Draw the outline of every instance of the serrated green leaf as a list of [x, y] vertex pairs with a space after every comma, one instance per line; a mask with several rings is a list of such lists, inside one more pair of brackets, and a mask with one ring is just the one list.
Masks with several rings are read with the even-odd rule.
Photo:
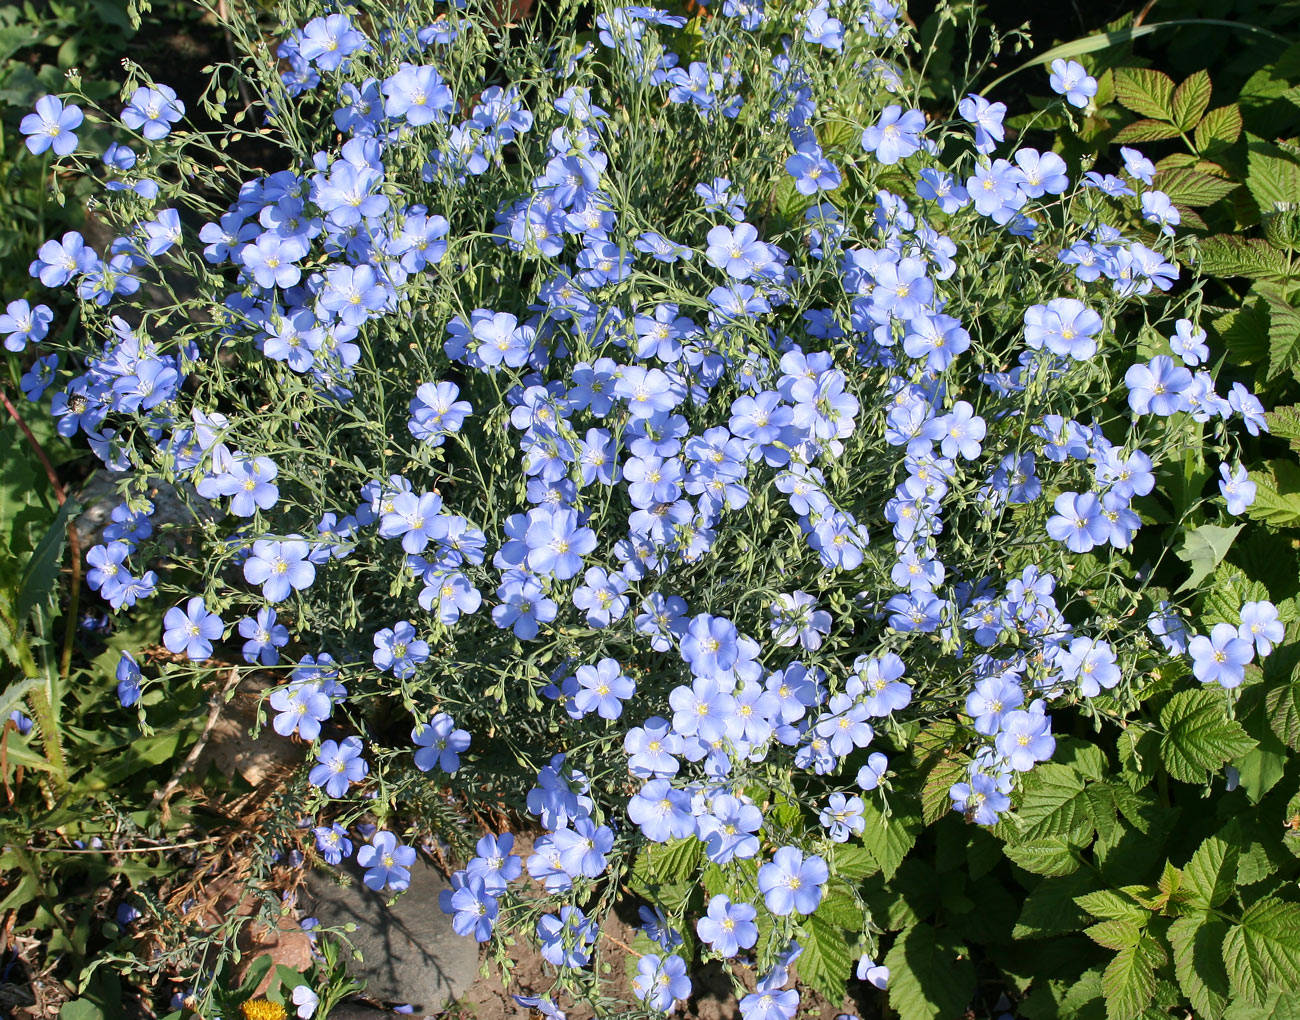
[[1123, 947], [1110, 962], [1103, 973], [1102, 984], [1109, 1020], [1130, 1020], [1141, 1015], [1154, 996], [1156, 988], [1155, 968], [1163, 955], [1153, 938], [1143, 935], [1136, 945]]
[[1222, 919], [1203, 913], [1175, 919], [1167, 934], [1173, 951], [1175, 974], [1180, 987], [1198, 1016], [1216, 1017], [1221, 1015], [1227, 1003], [1230, 990], [1221, 947], [1229, 925]]
[[1290, 272], [1285, 255], [1261, 239], [1244, 237], [1236, 235], [1216, 235], [1200, 241], [1200, 270], [1206, 274], [1224, 277], [1243, 277], [1256, 280], [1285, 281], [1290, 278]]
[[1229, 146], [1235, 143], [1240, 136], [1243, 124], [1239, 107], [1234, 103], [1208, 112], [1196, 129], [1193, 139], [1197, 152], [1204, 153]]
[[1112, 889], [1104, 889], [1077, 896], [1075, 902], [1092, 916], [1105, 919], [1124, 921], [1139, 927], [1144, 926], [1148, 918], [1148, 913], [1140, 904], [1124, 894]]
[[1180, 132], [1172, 125], [1159, 120], [1143, 118], [1126, 125], [1118, 130], [1112, 139], [1115, 143], [1124, 145], [1134, 143], [1142, 144], [1177, 137]]
[[1247, 145], [1248, 154], [1246, 185], [1263, 214], [1271, 211], [1275, 206], [1295, 202], [1300, 194], [1300, 163], [1277, 146], [1258, 137], [1248, 136]]
[[1276, 436], [1293, 442], [1293, 449], [1296, 441], [1300, 441], [1300, 405], [1285, 405], [1275, 407], [1266, 412], [1265, 417], [1271, 433]]
[[1003, 851], [1012, 862], [1031, 873], [1051, 877], [1056, 877], [1072, 874], [1080, 867], [1077, 848], [1063, 838], [1050, 838], [1041, 840], [1033, 840], [1017, 844], [1004, 844]]
[[1257, 486], [1254, 502], [1247, 508], [1247, 515], [1251, 518], [1279, 528], [1288, 528], [1300, 526], [1300, 468], [1286, 461], [1273, 461], [1268, 463], [1269, 473], [1258, 471], [1248, 472], [1248, 478]]
[[970, 759], [968, 755], [945, 754], [934, 757], [927, 771], [921, 795], [923, 824], [928, 827], [952, 811], [952, 803], [949, 792], [952, 785], [964, 780]]
[[820, 916], [820, 910], [803, 921], [804, 936], [800, 941], [803, 951], [798, 960], [797, 967], [800, 980], [817, 991], [832, 1003], [839, 1004], [845, 993], [845, 986], [851, 970], [852, 958], [848, 944], [840, 927], [830, 923]]
[[1300, 678], [1293, 677], [1269, 689], [1265, 695], [1265, 706], [1270, 728], [1279, 739], [1293, 750], [1300, 750]]
[[867, 800], [864, 810], [864, 829], [861, 837], [863, 845], [875, 860], [886, 879], [891, 878], [915, 843], [922, 826], [920, 816], [904, 798], [895, 798], [891, 805], [894, 813], [887, 818], [874, 800]]
[[1233, 990], [1255, 1004], [1263, 1004], [1272, 986], [1295, 989], [1300, 983], [1300, 906], [1267, 896], [1247, 907], [1239, 923], [1230, 929], [1223, 943], [1223, 953], [1229, 979]]
[[1216, 623], [1228, 622], [1236, 627], [1240, 622], [1240, 610], [1243, 603], [1268, 599], [1268, 589], [1259, 582], [1249, 580], [1240, 568], [1224, 563], [1215, 572], [1211, 588], [1204, 597], [1199, 628], [1203, 632], [1208, 632]]
[[1264, 290], [1269, 322], [1269, 358], [1268, 379], [1272, 380], [1285, 373], [1293, 373], [1300, 364], [1300, 312], [1275, 290]]
[[1226, 763], [1248, 752], [1256, 745], [1237, 721], [1228, 717], [1223, 693], [1209, 690], [1188, 690], [1177, 693], [1161, 710], [1160, 721], [1165, 732], [1161, 742], [1161, 756], [1174, 779], [1190, 783], [1204, 783], [1208, 772], [1216, 772]]
[[1175, 91], [1171, 103], [1171, 109], [1174, 121], [1183, 132], [1190, 132], [1199, 124], [1209, 105], [1212, 93], [1211, 79], [1206, 71], [1202, 70], [1194, 73], [1182, 82]]
[[864, 924], [863, 911], [843, 883], [827, 885], [822, 900], [814, 914], [829, 924], [852, 931], [860, 930]]
[[1262, 299], [1247, 300], [1242, 306], [1212, 320], [1210, 326], [1221, 341], [1235, 363], [1242, 365], [1253, 365], [1267, 360], [1269, 351], [1267, 310]]
[[1116, 69], [1114, 73], [1115, 91], [1117, 102], [1141, 116], [1172, 122], [1174, 118], [1172, 107], [1175, 88], [1173, 80], [1162, 72], [1153, 69], [1128, 67]]
[[1141, 929], [1130, 921], [1111, 919], [1099, 922], [1085, 929], [1085, 934], [1100, 946], [1113, 950], [1119, 950], [1137, 945], [1141, 937]]
[[1203, 841], [1183, 870], [1183, 879], [1180, 888], [1185, 901], [1206, 910], [1221, 906], [1234, 892], [1238, 863], [1240, 831], [1234, 821], [1218, 834]]
[[955, 1017], [963, 1014], [975, 992], [976, 978], [974, 967], [963, 947], [953, 941], [950, 934], [923, 923], [910, 927], [895, 943], [883, 962], [890, 969], [889, 1002], [902, 1020], [933, 1020], [937, 1017]]
[[1021, 835], [1026, 840], [1073, 836], [1081, 843], [1092, 830], [1087, 797], [1084, 792], [1084, 779], [1073, 769], [1054, 763], [1048, 763], [1035, 769], [1026, 781], [1024, 792], [1016, 816], [1021, 825]]
[[1153, 187], [1165, 192], [1174, 203], [1181, 206], [1202, 207], [1210, 205], [1228, 195], [1239, 186], [1237, 182], [1225, 179], [1188, 167], [1166, 170], [1153, 179]]
[[1183, 532], [1181, 547], [1175, 551], [1178, 558], [1187, 563], [1190, 569], [1189, 577], [1178, 591], [1198, 587], [1204, 579], [1210, 576], [1226, 555], [1233, 542], [1245, 525], [1240, 524], [1227, 527], [1209, 524]]
[[845, 843], [834, 847], [832, 853], [835, 873], [855, 881], [865, 878], [879, 870], [879, 867], [870, 853], [863, 847]]

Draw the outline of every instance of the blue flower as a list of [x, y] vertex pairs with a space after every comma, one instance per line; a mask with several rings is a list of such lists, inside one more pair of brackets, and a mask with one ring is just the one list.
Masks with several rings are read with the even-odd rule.
[[1065, 97], [1070, 104], [1081, 109], [1087, 107], [1090, 100], [1097, 94], [1098, 86], [1096, 79], [1088, 75], [1083, 66], [1075, 61], [1058, 58], [1052, 61], [1049, 82], [1053, 91]]
[[1271, 654], [1274, 644], [1281, 643], [1285, 638], [1285, 627], [1278, 617], [1278, 610], [1272, 603], [1266, 600], [1246, 602], [1241, 606], [1240, 615], [1239, 637], [1254, 644], [1259, 656], [1263, 658]]
[[1158, 355], [1146, 364], [1135, 364], [1128, 369], [1125, 375], [1125, 383], [1129, 390], [1129, 405], [1136, 414], [1150, 413], [1160, 416], [1168, 416], [1186, 408], [1186, 401], [1183, 395], [1192, 383], [1192, 374], [1167, 355]]
[[742, 1020], [793, 1020], [799, 1006], [799, 993], [794, 989], [782, 991], [772, 989], [749, 993], [739, 1000], [739, 1008]]
[[417, 749], [414, 754], [414, 764], [422, 771], [429, 771], [437, 767], [450, 774], [454, 774], [460, 767], [460, 753], [468, 749], [471, 742], [470, 734], [465, 730], [456, 728], [453, 718], [446, 713], [441, 712], [434, 715], [427, 724], [421, 724], [413, 729], [411, 738]]
[[75, 131], [84, 121], [83, 111], [75, 105], [65, 105], [58, 97], [47, 95], [37, 100], [34, 113], [26, 114], [20, 124], [20, 130], [26, 137], [26, 147], [36, 156], [52, 149], [56, 156], [68, 156], [76, 148], [78, 140]]
[[1005, 140], [1003, 120], [1008, 107], [1003, 103], [992, 103], [977, 94], [969, 94], [958, 103], [958, 111], [961, 117], [976, 127], [975, 144], [977, 152], [984, 154], [991, 153], [999, 142]]
[[981, 825], [995, 825], [1000, 815], [1010, 808], [1010, 797], [999, 789], [996, 781], [993, 777], [978, 772], [972, 774], [968, 782], [958, 782], [950, 788], [949, 795], [953, 803], [953, 809], [964, 813], [969, 821]]
[[1025, 342], [1030, 348], [1038, 350], [1045, 346], [1054, 354], [1071, 357], [1079, 361], [1087, 360], [1095, 354], [1097, 347], [1094, 337], [1102, 330], [1102, 317], [1078, 300], [1070, 298], [1050, 299], [1046, 305], [1033, 305], [1024, 312]]
[[310, 546], [298, 536], [292, 536], [285, 540], [258, 540], [253, 543], [252, 556], [244, 562], [243, 573], [249, 584], [262, 584], [263, 596], [268, 602], [281, 602], [293, 591], [308, 588], [315, 580], [316, 568], [308, 558]]
[[128, 128], [139, 131], [148, 141], [157, 141], [167, 136], [171, 130], [171, 126], [184, 116], [185, 104], [177, 98], [176, 92], [168, 86], [159, 84], [152, 87], [141, 86], [136, 89], [121, 114], [122, 121]]
[[403, 63], [399, 71], [383, 82], [382, 91], [386, 99], [384, 109], [388, 118], [403, 118], [412, 126], [423, 126], [438, 120], [445, 120], [455, 105], [454, 96], [434, 67]]
[[1036, 763], [1048, 759], [1054, 753], [1056, 742], [1050, 731], [1050, 720], [1043, 710], [1043, 701], [1032, 702], [1028, 710], [1016, 710], [1006, 714], [1002, 721], [1002, 728], [996, 738], [997, 751], [1007, 760], [1013, 771], [1024, 772], [1031, 770]]
[[1254, 649], [1250, 640], [1241, 638], [1237, 627], [1222, 621], [1213, 627], [1209, 636], [1196, 635], [1189, 642], [1188, 651], [1193, 661], [1193, 673], [1201, 683], [1217, 683], [1227, 689], [1238, 687], [1244, 680], [1244, 668], [1254, 658]]
[[367, 43], [366, 37], [353, 26], [346, 14], [334, 14], [324, 17], [314, 18], [303, 27], [299, 50], [301, 57], [314, 62], [321, 71], [339, 70], [346, 57], [366, 47]]
[[657, 954], [646, 954], [638, 960], [637, 974], [632, 981], [632, 993], [651, 1010], [666, 1012], [671, 1009], [676, 1001], [689, 998], [692, 988], [685, 961], [675, 954], [662, 958]]
[[695, 827], [691, 812], [691, 798], [689, 793], [673, 788], [667, 779], [653, 779], [648, 782], [628, 802], [627, 811], [629, 819], [640, 828], [645, 837], [653, 842], [666, 842], [671, 839], [685, 837], [693, 834]]
[[414, 676], [419, 665], [429, 659], [429, 644], [420, 639], [410, 621], [400, 621], [391, 628], [384, 628], [373, 635], [374, 651], [372, 660], [377, 668], [388, 671], [400, 679]]
[[1047, 520], [1046, 531], [1053, 539], [1063, 542], [1072, 552], [1083, 553], [1108, 540], [1110, 529], [1098, 498], [1092, 493], [1063, 492], [1056, 497], [1054, 504], [1056, 515]]
[[168, 610], [163, 621], [164, 632], [163, 639], [165, 647], [174, 654], [184, 653], [192, 661], [201, 661], [211, 657], [213, 649], [212, 643], [220, 639], [224, 631], [224, 624], [219, 616], [208, 611], [201, 597], [193, 597], [188, 601], [184, 610], [176, 606]]
[[[344, 797], [352, 783], [360, 782], [369, 773], [368, 763], [360, 757], [363, 750], [362, 740], [355, 736], [349, 736], [340, 743], [333, 740], [327, 740], [322, 743], [317, 754], [318, 763], [309, 771], [309, 781], [313, 786], [322, 787], [327, 795], [334, 798]], [[372, 888], [382, 887], [383, 882], [373, 887], [368, 876], [366, 884]], [[364, 867], [366, 863], [359, 854], [358, 860]]]
[[490, 937], [500, 909], [495, 895], [488, 890], [482, 878], [459, 872], [452, 876], [453, 888], [442, 890], [439, 894], [439, 904], [444, 913], [453, 914], [452, 929], [460, 936], [473, 935], [476, 941], [485, 943]]
[[275, 666], [280, 660], [279, 649], [288, 643], [290, 636], [286, 626], [277, 622], [277, 615], [274, 609], [268, 607], [260, 610], [255, 617], [247, 617], [239, 621], [238, 630], [240, 636], [246, 639], [242, 651], [245, 661], [251, 664], [260, 664], [266, 666]]
[[864, 804], [861, 798], [856, 796], [846, 797], [842, 792], [831, 793], [826, 807], [820, 812], [819, 819], [820, 823], [827, 831], [828, 837], [835, 842], [846, 842], [851, 834], [861, 834], [865, 826], [865, 820], [863, 816]]
[[116, 668], [117, 695], [122, 706], [129, 708], [138, 703], [141, 693], [142, 673], [136, 661], [130, 652], [123, 650], [120, 654], [119, 661]]
[[1068, 648], [1057, 652], [1056, 664], [1061, 670], [1062, 678], [1067, 682], [1078, 681], [1080, 693], [1083, 697], [1096, 697], [1102, 688], [1112, 689], [1119, 683], [1121, 676], [1116, 657], [1109, 644], [1086, 637], [1079, 637], [1072, 640]]
[[1246, 468], [1240, 465], [1231, 470], [1226, 463], [1221, 463], [1219, 467], [1221, 478], [1219, 485], [1220, 491], [1226, 503], [1229, 514], [1240, 515], [1254, 503], [1257, 490], [1256, 483], [1250, 480]]
[[399, 844], [395, 835], [385, 830], [380, 830], [374, 834], [369, 844], [361, 847], [357, 853], [357, 863], [366, 870], [362, 880], [366, 887], [374, 891], [380, 891], [387, 887], [396, 892], [404, 891], [410, 884], [410, 866], [415, 863], [416, 852], [413, 848]]
[[758, 873], [758, 889], [764, 896], [767, 907], [773, 914], [784, 916], [794, 913], [809, 915], [815, 911], [822, 898], [822, 888], [830, 874], [822, 857], [815, 855], [805, 858], [797, 848], [788, 846], [777, 849], [772, 861], [762, 866]]
[[353, 844], [347, 836], [346, 830], [336, 823], [326, 826], [316, 826], [313, 831], [316, 841], [316, 847], [326, 862], [332, 866], [337, 865], [345, 858], [351, 857], [353, 850]]
[[873, 153], [882, 164], [892, 165], [918, 151], [921, 146], [921, 136], [926, 124], [924, 113], [918, 110], [903, 111], [901, 106], [893, 104], [882, 110], [876, 124], [864, 130], [861, 140], [862, 147], [865, 151]]
[[596, 666], [582, 665], [577, 669], [576, 674], [579, 689], [574, 696], [574, 706], [582, 715], [594, 711], [602, 718], [612, 720], [619, 718], [622, 711], [622, 702], [633, 696], [636, 686], [633, 680], [624, 674], [617, 660], [606, 656]]
[[820, 150], [797, 152], [786, 160], [785, 165], [786, 172], [795, 180], [795, 188], [802, 195], [811, 196], [824, 191], [834, 190], [840, 185], [842, 178], [838, 168], [823, 155]]
[[6, 350], [17, 353], [23, 351], [29, 343], [37, 343], [45, 339], [53, 316], [52, 310], [44, 304], [37, 304], [34, 308], [25, 300], [19, 299], [9, 303], [4, 313], [0, 315], [0, 333], [6, 334], [4, 344]]
[[590, 947], [595, 941], [598, 929], [595, 921], [587, 918], [579, 908], [567, 905], [560, 909], [559, 916], [552, 914], [542, 915], [537, 924], [537, 935], [541, 945], [541, 956], [557, 967], [574, 968], [586, 966], [590, 961]]

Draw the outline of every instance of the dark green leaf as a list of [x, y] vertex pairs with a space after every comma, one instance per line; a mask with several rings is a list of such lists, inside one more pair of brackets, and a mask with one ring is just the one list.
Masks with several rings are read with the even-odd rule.
[[1227, 1003], [1230, 989], [1222, 949], [1228, 926], [1224, 920], [1201, 913], [1176, 919], [1169, 929], [1168, 936], [1173, 952], [1175, 973], [1180, 987], [1199, 1016], [1216, 1017], [1221, 1015]]
[[1114, 78], [1116, 98], [1120, 104], [1142, 116], [1172, 122], [1174, 118], [1172, 106], [1175, 88], [1173, 80], [1162, 72], [1151, 69], [1127, 67], [1115, 69]]
[[1064, 839], [1058, 837], [1040, 840], [1033, 840], [1014, 845], [1008, 844], [1002, 847], [1007, 857], [1020, 867], [1035, 874], [1058, 877], [1076, 872], [1080, 865], [1077, 848]]
[[803, 921], [805, 936], [799, 941], [803, 949], [797, 964], [799, 978], [834, 1004], [841, 1002], [845, 993], [845, 986], [850, 974], [853, 959], [841, 928], [825, 920], [819, 911]]
[[1255, 744], [1238, 722], [1228, 717], [1223, 691], [1187, 690], [1175, 695], [1162, 709], [1159, 720], [1165, 731], [1161, 744], [1161, 755], [1171, 775], [1180, 781], [1192, 783], [1205, 783], [1208, 772], [1216, 772], [1226, 763], [1248, 752]]
[[1099, 880], [1091, 871], [1081, 870], [1065, 876], [1042, 879], [1029, 893], [1013, 931], [1014, 938], [1039, 938], [1083, 929], [1088, 924], [1088, 913], [1075, 902], [1077, 897], [1096, 889]]
[[17, 602], [16, 610], [18, 618], [25, 620], [38, 601], [50, 598], [56, 587], [67, 538], [67, 523], [71, 515], [80, 511], [80, 505], [74, 498], [68, 498], [58, 511], [48, 530], [36, 547], [27, 566]]
[[864, 812], [865, 827], [861, 837], [863, 845], [876, 861], [886, 879], [892, 877], [914, 844], [922, 827], [921, 817], [904, 798], [895, 798], [892, 803], [893, 814], [886, 817], [874, 800], [867, 800]]
[[1244, 237], [1237, 235], [1216, 235], [1200, 241], [1200, 266], [1203, 272], [1210, 275], [1226, 277], [1243, 277], [1260, 280], [1287, 281], [1290, 277], [1290, 270], [1285, 256], [1262, 239]]
[[890, 969], [889, 1002], [902, 1020], [933, 1020], [937, 1017], [957, 1017], [963, 1014], [975, 992], [975, 970], [964, 948], [953, 941], [948, 933], [921, 922], [907, 930], [894, 944], [884, 962]]
[[1294, 202], [1300, 197], [1300, 163], [1276, 146], [1258, 137], [1248, 136], [1248, 167], [1246, 184], [1262, 213], [1270, 212], [1276, 205]]
[[1171, 103], [1171, 109], [1174, 121], [1183, 132], [1190, 132], [1199, 124], [1209, 105], [1212, 93], [1212, 85], [1208, 73], [1202, 70], [1194, 73], [1181, 83], [1174, 92]]
[[1183, 879], [1180, 888], [1185, 900], [1205, 910], [1221, 906], [1233, 892], [1237, 873], [1240, 831], [1235, 821], [1216, 835], [1203, 841], [1183, 870]]
[[1200, 207], [1207, 206], [1227, 196], [1239, 186], [1237, 182], [1211, 175], [1189, 167], [1166, 170], [1154, 178], [1154, 187], [1165, 192], [1174, 203], [1181, 206]]
[[1300, 986], [1300, 906], [1271, 897], [1267, 897], [1252, 904], [1244, 911], [1240, 923], [1230, 929], [1222, 946], [1229, 979], [1234, 991], [1256, 1004], [1264, 1003], [1271, 988], [1277, 986], [1294, 989]]
[[1153, 938], [1143, 935], [1136, 944], [1122, 948], [1107, 966], [1102, 977], [1108, 1020], [1132, 1020], [1140, 1015], [1153, 998], [1156, 986], [1155, 967], [1162, 961], [1163, 953]]
[[1163, 121], [1151, 119], [1140, 119], [1122, 127], [1114, 136], [1113, 140], [1116, 144], [1147, 143], [1177, 137], [1179, 132], [1174, 126]]
[[1242, 132], [1242, 119], [1239, 107], [1235, 103], [1208, 112], [1196, 129], [1194, 136], [1194, 142], [1198, 152], [1204, 153], [1229, 146], [1236, 142]]

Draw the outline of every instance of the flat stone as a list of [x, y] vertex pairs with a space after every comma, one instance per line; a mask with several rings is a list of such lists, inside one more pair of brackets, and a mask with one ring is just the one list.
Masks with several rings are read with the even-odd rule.
[[473, 939], [453, 933], [450, 916], [443, 913], [438, 903], [439, 893], [450, 884], [421, 856], [411, 868], [411, 885], [389, 908], [390, 892], [373, 892], [362, 884], [363, 870], [352, 861], [337, 869], [352, 880], [348, 886], [337, 884], [328, 873], [313, 869], [306, 882], [306, 894], [300, 901], [300, 911], [316, 917], [322, 926], [335, 927], [354, 922], [357, 930], [347, 936], [363, 957], [363, 963], [344, 956], [354, 977], [365, 982], [364, 995], [382, 1003], [413, 1005], [416, 1015], [435, 1013], [466, 992], [477, 977], [478, 945]]

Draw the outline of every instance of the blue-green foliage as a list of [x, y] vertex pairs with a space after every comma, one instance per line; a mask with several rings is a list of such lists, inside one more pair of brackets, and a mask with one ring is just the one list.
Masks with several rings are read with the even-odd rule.
[[[465, 860], [441, 906], [508, 971], [512, 937], [533, 939], [556, 978], [525, 1001], [550, 1015], [576, 999], [627, 1011], [602, 973], [605, 917], [630, 895], [643, 910], [632, 996], [654, 1012], [690, 996], [692, 964], [726, 959], [746, 1020], [790, 1019], [802, 997], [884, 989], [903, 1019], [997, 1011], [1003, 993], [1024, 1017], [1279, 1012], [1300, 976], [1300, 907], [1294, 902], [1297, 708], [1295, 579], [1268, 587], [1241, 568], [1242, 517], [1268, 493], [1241, 465], [1243, 447], [1268, 429], [1263, 407], [1206, 342], [1200, 249], [1138, 155], [1084, 173], [1007, 135], [1003, 108], [977, 95], [979, 70], [941, 62], [954, 94], [939, 94], [913, 30], [885, 0], [777, 4], [720, 0], [696, 15], [602, 4], [590, 23], [571, 2], [507, 28], [495, 3], [363, 5], [347, 14], [281, 4], [276, 68], [255, 25], [231, 23], [241, 66], [218, 69], [205, 109], [231, 126], [201, 132], [165, 83], [127, 87], [111, 169], [79, 143], [64, 163], [107, 181], [102, 210], [120, 236], [107, 252], [65, 235], [41, 247], [32, 274], [77, 293], [84, 326], [71, 340], [14, 341], [62, 356], [50, 407], [61, 435], [85, 437], [127, 497], [88, 560], [88, 583], [118, 612], [160, 616], [167, 670], [123, 652], [114, 678], [144, 725], [239, 657], [272, 680], [267, 723], [306, 752], [292, 810], [314, 817], [314, 865], [354, 856], [375, 896], [404, 890], [420, 839], [447, 834]], [[1081, 127], [1108, 87], [1065, 56], [1042, 70], [1043, 117]], [[525, 861], [508, 833], [486, 833], [473, 849], [440, 822], [444, 790], [470, 810], [504, 800], [536, 837]], [[108, 124], [90, 95], [71, 93], [31, 115], [28, 147], [50, 144], [69, 104]], [[252, 129], [281, 147], [285, 170], [240, 168], [225, 146]], [[1173, 126], [1195, 133], [1207, 112], [1208, 81], [1168, 94]], [[155, 525], [146, 487], [157, 476], [176, 488], [194, 522]], [[239, 998], [219, 984], [228, 943], [195, 974], [200, 997]], [[234, 107], [232, 75], [254, 92], [252, 107]]]

